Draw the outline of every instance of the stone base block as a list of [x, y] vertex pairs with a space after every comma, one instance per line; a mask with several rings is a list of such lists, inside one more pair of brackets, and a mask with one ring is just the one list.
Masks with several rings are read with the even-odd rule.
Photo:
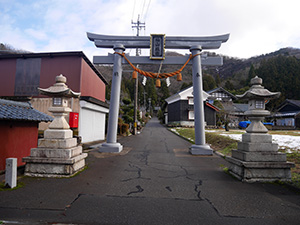
[[78, 146], [73, 148], [67, 149], [58, 149], [40, 148], [32, 148], [31, 151], [31, 157], [46, 158], [58, 158], [69, 159], [81, 154], [82, 152], [82, 146]]
[[254, 133], [256, 134], [250, 133], [246, 133], [242, 135], [242, 142], [246, 142], [259, 143], [272, 143], [272, 135], [268, 134], [260, 134]]
[[83, 153], [70, 159], [47, 158], [29, 157], [22, 158], [25, 163], [26, 161], [25, 171], [25, 175], [27, 176], [38, 177], [68, 177], [73, 175], [77, 172], [84, 168], [85, 164], [85, 158], [87, 157], [87, 153]]
[[213, 150], [207, 145], [192, 145], [190, 148], [190, 153], [193, 155], [203, 155], [212, 156], [213, 154]]
[[73, 148], [73, 147], [77, 146], [77, 140], [76, 138], [60, 139], [47, 139], [43, 138], [45, 139], [39, 139], [38, 142], [38, 147], [43, 148], [61, 149]]
[[238, 150], [245, 151], [264, 151], [273, 152], [277, 152], [278, 148], [278, 144], [274, 143], [260, 143], [242, 142], [238, 142]]
[[60, 129], [48, 129], [44, 131], [44, 138], [47, 139], [68, 139], [73, 137], [73, 131], [69, 129], [62, 130]]
[[98, 151], [101, 152], [115, 153], [119, 153], [120, 152], [123, 150], [123, 146], [119, 143], [104, 143], [99, 147]]
[[243, 161], [250, 162], [286, 162], [286, 154], [277, 152], [262, 151], [258, 152], [249, 152], [237, 150], [232, 150], [232, 157]]
[[252, 182], [262, 182], [279, 181], [277, 180], [284, 181], [291, 181], [291, 175], [290, 168], [294, 167], [294, 164], [289, 162], [245, 162], [241, 160], [230, 157], [227, 157], [226, 160], [230, 162], [229, 173], [231, 174], [240, 180], [251, 183]]

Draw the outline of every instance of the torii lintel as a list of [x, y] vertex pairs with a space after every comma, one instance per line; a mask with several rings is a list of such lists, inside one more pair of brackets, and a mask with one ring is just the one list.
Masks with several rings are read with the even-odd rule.
[[[225, 35], [209, 36], [201, 36], [197, 37], [193, 36], [189, 37], [175, 36], [166, 36], [165, 47], [167, 49], [189, 49], [193, 46], [200, 46], [204, 49], [218, 49], [222, 43], [226, 42], [229, 38], [229, 34], [223, 34]], [[122, 44], [126, 48], [150, 48], [150, 36], [124, 36], [104, 35], [91, 33], [87, 32], [87, 36], [89, 40], [94, 42], [97, 47], [102, 48], [114, 48], [115, 44]]]

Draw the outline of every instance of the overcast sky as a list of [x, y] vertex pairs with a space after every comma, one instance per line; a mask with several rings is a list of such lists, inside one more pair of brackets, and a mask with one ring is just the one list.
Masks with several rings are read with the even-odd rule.
[[246, 58], [267, 53], [286, 47], [300, 48], [300, 0], [189, 0], [0, 0], [0, 43], [8, 44], [16, 48], [36, 52], [83, 51], [92, 61], [92, 55], [104, 55], [109, 51], [97, 49], [92, 42], [87, 39], [86, 32], [91, 32], [100, 34], [123, 35], [136, 35], [136, 30], [131, 29], [131, 20], [136, 21], [139, 15], [142, 22], [146, 22], [146, 29], [141, 31], [140, 35], [146, 35], [160, 33], [172, 36], [209, 36], [230, 33], [230, 39], [216, 52], [233, 57]]

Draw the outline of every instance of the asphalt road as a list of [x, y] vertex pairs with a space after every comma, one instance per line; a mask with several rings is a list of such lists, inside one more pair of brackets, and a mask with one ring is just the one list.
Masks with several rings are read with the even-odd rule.
[[33, 178], [25, 177], [20, 180], [26, 185], [18, 190], [0, 192], [0, 220], [7, 224], [59, 224], [164, 224], [213, 224], [273, 224], [300, 224], [300, 194], [278, 184], [259, 183], [249, 184], [240, 182], [224, 172], [222, 168], [228, 164], [224, 159], [216, 155], [212, 156], [191, 156], [188, 151], [190, 143], [175, 135], [159, 124], [157, 119], [153, 118], [139, 135], [121, 138], [120, 143], [125, 147], [121, 154], [98, 153], [96, 149], [89, 152], [89, 156], [87, 159], [88, 169], [73, 178]]

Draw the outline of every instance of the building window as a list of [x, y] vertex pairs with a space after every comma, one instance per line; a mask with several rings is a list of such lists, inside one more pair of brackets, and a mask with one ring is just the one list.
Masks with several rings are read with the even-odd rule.
[[188, 114], [188, 119], [190, 120], [194, 120], [194, 111], [189, 111]]
[[194, 98], [188, 98], [188, 104], [190, 105], [194, 105]]

